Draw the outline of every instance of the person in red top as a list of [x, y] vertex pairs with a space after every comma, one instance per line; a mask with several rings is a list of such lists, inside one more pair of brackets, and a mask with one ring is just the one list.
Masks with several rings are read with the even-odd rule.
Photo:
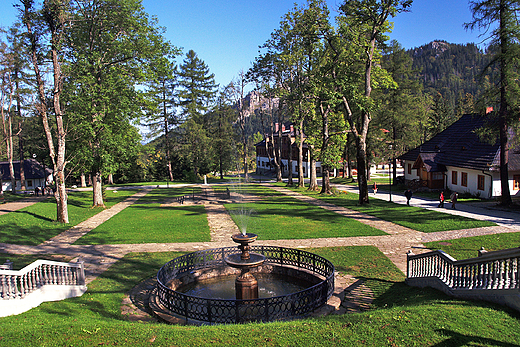
[[438, 206], [439, 208], [444, 207], [444, 203], [445, 199], [443, 191], [441, 191], [439, 198], [440, 202]]

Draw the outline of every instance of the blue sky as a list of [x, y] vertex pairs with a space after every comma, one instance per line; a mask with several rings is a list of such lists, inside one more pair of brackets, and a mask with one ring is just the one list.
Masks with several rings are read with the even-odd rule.
[[[157, 16], [160, 25], [166, 28], [166, 38], [175, 45], [182, 48], [184, 52], [193, 49], [215, 75], [216, 82], [223, 86], [227, 84], [242, 70], [246, 71], [257, 56], [259, 48], [270, 36], [271, 32], [277, 28], [283, 15], [293, 8], [294, 3], [305, 4], [306, 0], [264, 0], [260, 1], [244, 0], [143, 0], [144, 9], [151, 15]], [[394, 30], [390, 37], [398, 41], [406, 48], [417, 47], [437, 39], [455, 43], [481, 42], [477, 32], [468, 32], [462, 26], [472, 18], [467, 0], [414, 0], [410, 13], [402, 13], [393, 19]], [[15, 21], [16, 12], [12, 5], [15, 0], [0, 0], [0, 26], [7, 27]], [[327, 0], [333, 17], [338, 6], [343, 1], [335, 0]]]

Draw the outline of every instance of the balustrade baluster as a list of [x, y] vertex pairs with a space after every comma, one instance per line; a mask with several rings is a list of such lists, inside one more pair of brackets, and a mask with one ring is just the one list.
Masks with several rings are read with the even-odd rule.
[[497, 289], [502, 289], [504, 284], [504, 261], [502, 260], [497, 260], [498, 279], [497, 282]]
[[35, 275], [35, 279], [36, 287], [37, 287], [42, 285], [41, 276], [40, 277], [41, 271], [41, 265], [34, 269]]
[[58, 285], [57, 278], [57, 270], [55, 266], [53, 264], [51, 268], [52, 274], [52, 284], [56, 285], [57, 283]]
[[461, 268], [460, 266], [456, 266], [455, 269], [455, 279], [454, 288], [460, 288], [461, 286], [462, 281], [461, 280], [461, 275], [462, 273]]
[[496, 289], [498, 286], [498, 261], [493, 261], [491, 265], [492, 267], [491, 285], [491, 289]]
[[478, 288], [481, 289], [485, 289], [485, 280], [486, 276], [485, 271], [485, 263], [478, 263], [478, 268], [479, 284]]
[[7, 288], [6, 292], [8, 297], [11, 298], [13, 297], [12, 278], [12, 276], [10, 275], [9, 275], [5, 277], [7, 277]]
[[453, 288], [453, 265], [450, 263], [446, 262], [446, 284], [449, 286], [447, 287]]
[[478, 287], [478, 265], [476, 264], [472, 264], [471, 267], [471, 278], [470, 289], [473, 289]]
[[29, 292], [31, 292], [37, 288], [36, 276], [35, 271], [36, 273], [35, 269], [34, 269], [30, 271], [31, 277], [31, 287], [29, 288]]
[[513, 276], [513, 266], [512, 261], [514, 260], [510, 258], [506, 260], [506, 279], [504, 284], [504, 288], [507, 289], [508, 289], [512, 288]]
[[1, 290], [0, 295], [0, 299], [5, 299], [6, 297], [7, 290], [6, 281], [6, 275], [2, 274], [0, 274], [0, 286]]
[[57, 284], [60, 285], [64, 283], [63, 276], [63, 267], [59, 266], [57, 266]]
[[514, 288], [520, 288], [520, 260], [519, 258], [515, 258], [515, 262], [516, 266], [515, 271], [515, 279], [516, 279]]

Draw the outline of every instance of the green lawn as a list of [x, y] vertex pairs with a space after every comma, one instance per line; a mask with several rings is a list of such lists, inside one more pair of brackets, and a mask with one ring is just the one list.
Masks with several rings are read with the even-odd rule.
[[302, 202], [296, 199], [277, 192], [269, 188], [256, 185], [244, 185], [246, 186], [231, 187], [230, 190], [237, 190], [244, 194], [251, 194], [261, 197], [261, 201], [250, 203], [226, 204], [225, 206], [234, 220], [241, 230], [245, 227], [247, 232], [258, 234], [258, 238], [263, 240], [286, 239], [297, 239], [343, 237], [385, 235], [385, 232], [325, 209]]
[[[69, 224], [62, 224], [55, 222], [56, 218], [56, 204], [54, 198], [50, 198], [23, 209], [0, 216], [0, 242], [6, 243], [26, 245], [37, 245], [53, 237], [102, 211], [102, 208], [91, 208], [92, 202], [92, 192], [84, 191], [68, 192], [68, 202]], [[105, 203], [108, 208], [136, 193], [136, 190], [121, 190], [115, 191], [107, 190], [105, 193]]]
[[443, 250], [451, 256], [458, 260], [470, 258], [474, 258], [478, 256], [478, 251], [482, 246], [488, 251], [492, 251], [518, 247], [520, 247], [520, 233], [506, 233], [502, 234], [498, 234], [479, 236], [450, 240], [424, 243], [425, 246], [433, 250]]
[[[427, 210], [417, 207], [398, 204], [373, 198], [370, 199], [370, 203], [362, 206], [358, 204], [359, 195], [354, 193], [343, 193], [331, 196], [324, 195], [304, 189], [300, 189], [292, 187], [287, 187], [299, 192], [339, 206], [365, 213], [390, 222], [410, 228], [414, 230], [428, 233], [432, 232], [473, 228], [489, 226], [494, 226], [495, 224], [491, 222], [472, 219], [468, 218], [435, 211]], [[281, 187], [286, 185], [279, 184]]]
[[81, 297], [62, 301], [45, 303], [25, 313], [15, 316], [0, 318], [0, 346], [143, 346], [325, 346], [519, 346], [520, 336], [520, 322], [517, 314], [507, 309], [493, 305], [452, 299], [435, 290], [408, 287], [386, 258], [376, 250], [353, 247], [339, 248], [312, 250], [329, 257], [339, 269], [365, 278], [375, 292], [376, 297], [371, 310], [363, 313], [338, 315], [287, 322], [234, 325], [202, 326], [172, 326], [161, 323], [131, 323], [121, 313], [121, 302], [127, 292], [142, 280], [153, 277], [162, 265], [180, 254], [165, 253], [129, 254], [90, 284], [88, 292]]
[[198, 205], [161, 206], [167, 199], [192, 193], [192, 188], [184, 187], [183, 188], [155, 189], [140, 199], [134, 204], [128, 207], [75, 242], [82, 245], [91, 244], [158, 243], [197, 242], [210, 241], [210, 233], [204, 206]]

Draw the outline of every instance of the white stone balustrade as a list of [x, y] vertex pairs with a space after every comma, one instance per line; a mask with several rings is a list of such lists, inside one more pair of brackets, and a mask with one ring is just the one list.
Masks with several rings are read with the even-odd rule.
[[416, 255], [409, 252], [407, 258], [407, 284], [420, 287], [430, 286], [441, 290], [450, 295], [463, 298], [480, 299], [491, 301], [507, 305], [520, 311], [520, 247], [492, 252], [488, 252], [483, 249], [479, 251], [479, 257], [461, 260], [456, 260], [441, 250]]
[[54, 301], [81, 295], [86, 291], [84, 266], [83, 262], [67, 263], [44, 260], [38, 260], [20, 270], [6, 270], [0, 269], [0, 316], [4, 316], [14, 314], [18, 314], [38, 305], [44, 301]]

